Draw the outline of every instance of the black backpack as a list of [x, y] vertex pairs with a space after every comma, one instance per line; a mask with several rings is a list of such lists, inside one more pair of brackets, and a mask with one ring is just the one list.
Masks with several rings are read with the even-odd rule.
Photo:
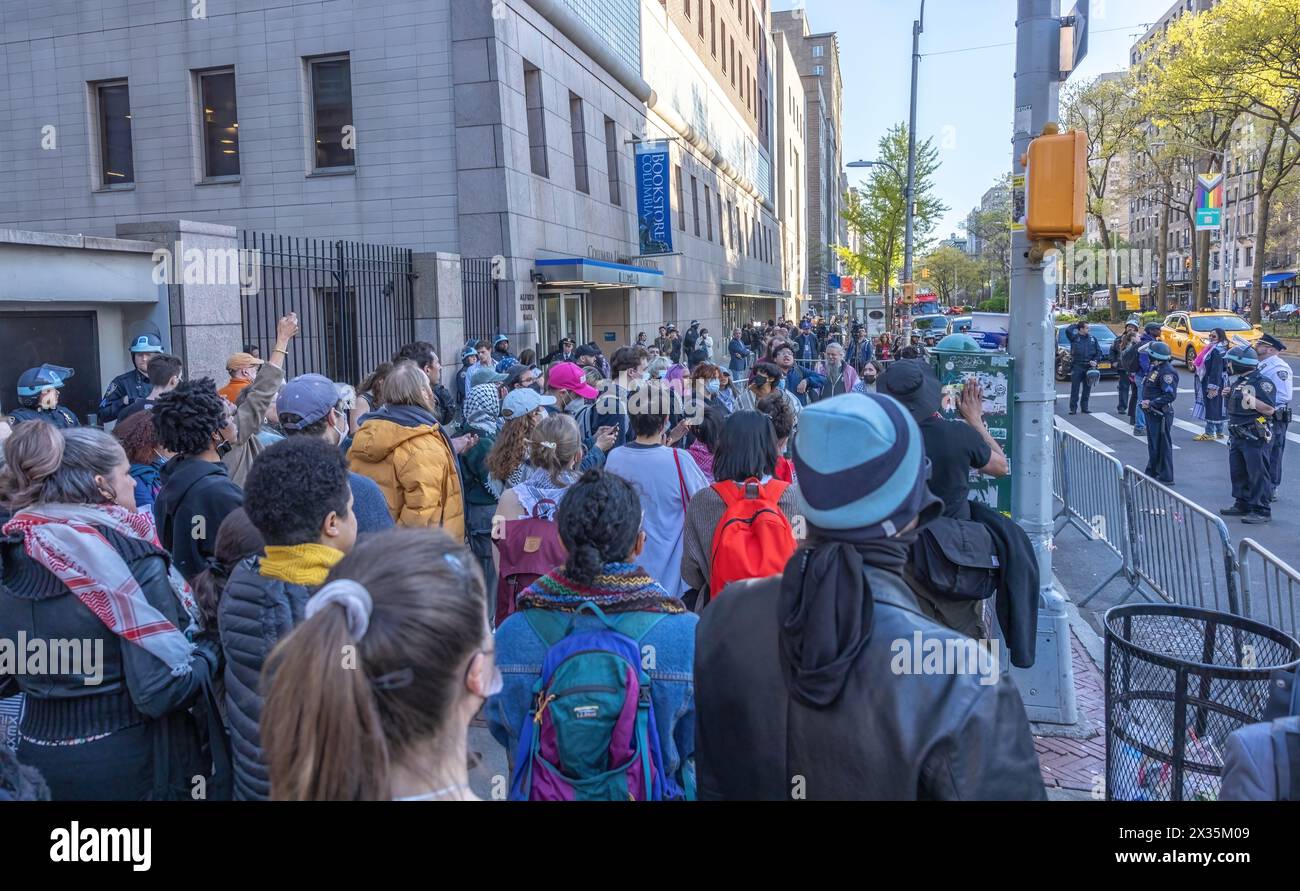
[[1119, 359], [1120, 367], [1126, 372], [1135, 374], [1141, 372], [1140, 359], [1140, 344], [1135, 341], [1125, 348]]

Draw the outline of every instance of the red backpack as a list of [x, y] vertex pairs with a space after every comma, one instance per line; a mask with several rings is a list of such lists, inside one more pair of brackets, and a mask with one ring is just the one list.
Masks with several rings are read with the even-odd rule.
[[729, 582], [740, 580], [766, 577], [782, 573], [796, 546], [792, 526], [780, 508], [779, 501], [789, 484], [774, 478], [762, 486], [757, 479], [749, 478], [741, 489], [732, 481], [714, 483], [712, 489], [723, 499], [725, 510], [714, 532], [709, 585], [710, 599], [717, 596]]
[[549, 516], [538, 511], [545, 505], [556, 506], [552, 499], [541, 499], [533, 505], [532, 516], [521, 519], [506, 521], [504, 535], [497, 543], [499, 557], [495, 627], [499, 627], [515, 610], [517, 596], [540, 577], [566, 562], [568, 552], [560, 539], [553, 512]]

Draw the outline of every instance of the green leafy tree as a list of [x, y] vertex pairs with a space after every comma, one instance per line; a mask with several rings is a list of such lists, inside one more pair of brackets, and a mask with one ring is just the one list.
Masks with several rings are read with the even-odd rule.
[[942, 302], [950, 306], [958, 304], [962, 299], [979, 290], [983, 283], [983, 268], [980, 262], [962, 250], [945, 245], [931, 252], [919, 262], [921, 282], [933, 287]]

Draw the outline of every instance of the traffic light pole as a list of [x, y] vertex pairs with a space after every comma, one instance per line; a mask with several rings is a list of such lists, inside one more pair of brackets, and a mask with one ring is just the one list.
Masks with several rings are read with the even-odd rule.
[[[1066, 724], [1077, 722], [1071, 658], [1071, 637], [1063, 597], [1053, 589], [1052, 553], [1053, 519], [1052, 477], [1055, 457], [1053, 444], [1055, 327], [1051, 308], [1055, 285], [1046, 271], [1056, 257], [1033, 261], [1023, 219], [1012, 221], [1009, 340], [1015, 361], [1014, 378], [1016, 409], [1012, 474], [1013, 516], [1031, 538], [1041, 575], [1040, 606], [1035, 664], [1029, 669], [1012, 669], [1030, 720]], [[1024, 214], [1023, 184], [1026, 171], [1021, 162], [1031, 140], [1059, 117], [1060, 39], [1059, 0], [1018, 0], [1016, 59], [1013, 169], [1016, 180], [1013, 216]]]
[[915, 193], [917, 93], [920, 55], [919, 50], [919, 36], [923, 32], [925, 0], [922, 0], [919, 18], [914, 21], [909, 127], [908, 134], [908, 157], [905, 196], [905, 236], [903, 282], [908, 283], [913, 282]]

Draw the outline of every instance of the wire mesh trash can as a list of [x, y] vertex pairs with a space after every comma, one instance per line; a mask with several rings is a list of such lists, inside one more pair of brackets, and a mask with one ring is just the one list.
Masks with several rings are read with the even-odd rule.
[[1278, 629], [1233, 614], [1171, 604], [1136, 604], [1113, 607], [1105, 615], [1106, 799], [1111, 800], [1185, 801], [1218, 799], [1225, 738], [1239, 727], [1259, 721], [1268, 700], [1270, 671], [1300, 663], [1300, 643]]

